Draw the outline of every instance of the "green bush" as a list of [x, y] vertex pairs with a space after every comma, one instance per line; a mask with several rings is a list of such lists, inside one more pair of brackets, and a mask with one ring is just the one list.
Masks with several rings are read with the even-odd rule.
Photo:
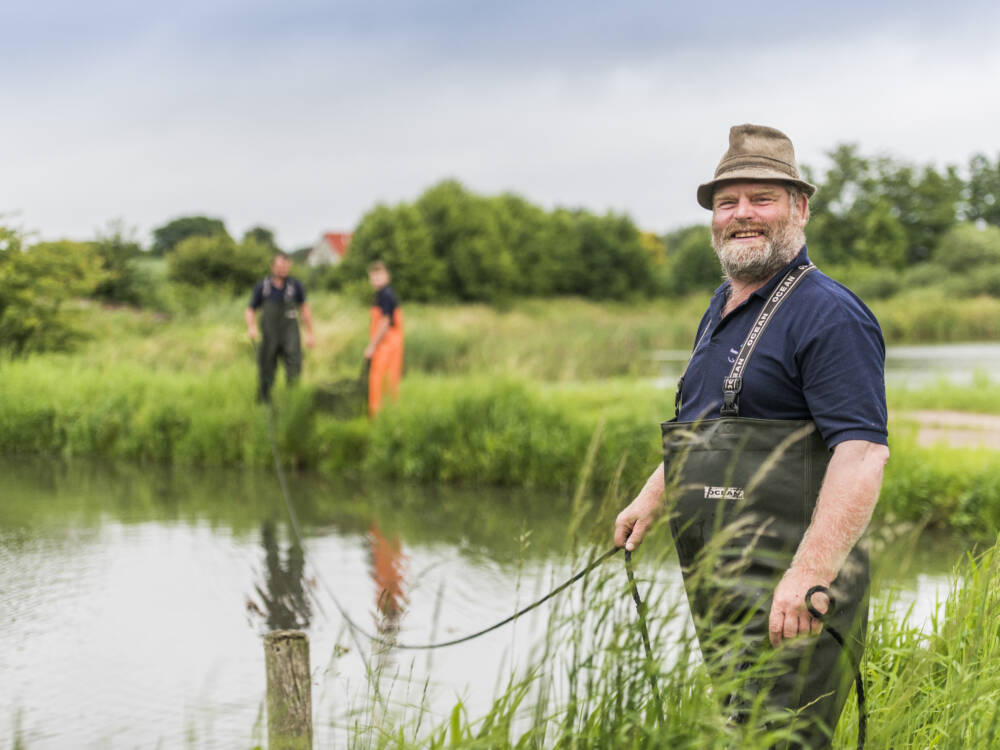
[[233, 292], [242, 292], [249, 289], [266, 274], [273, 252], [269, 247], [250, 241], [238, 245], [226, 235], [217, 234], [213, 236], [194, 236], [184, 240], [167, 256], [168, 278], [173, 281], [197, 287], [215, 286], [228, 288]]
[[1000, 262], [993, 265], [982, 267], [972, 274], [949, 278], [944, 285], [945, 290], [957, 297], [969, 297], [979, 295], [986, 295], [992, 297], [1000, 298]]
[[935, 263], [929, 262], [923, 262], [912, 266], [904, 270], [900, 276], [900, 290], [914, 289], [936, 285], [948, 278], [949, 273], [947, 269]]
[[898, 271], [886, 268], [859, 264], [853, 264], [847, 267], [835, 268], [824, 268], [825, 272], [846, 286], [864, 300], [879, 300], [891, 297], [898, 293], [902, 287], [902, 282]]
[[985, 225], [981, 227], [973, 224], [962, 224], [952, 228], [941, 239], [934, 253], [933, 260], [952, 272], [964, 275], [970, 275], [978, 273], [985, 268], [1000, 266], [1000, 227]]
[[192, 237], [210, 237], [219, 236], [230, 237], [223, 222], [219, 219], [202, 216], [187, 216], [174, 219], [153, 230], [153, 243], [150, 252], [156, 257], [161, 257], [175, 250], [183, 241]]
[[708, 226], [696, 225], [667, 234], [665, 238], [667, 249], [667, 261], [659, 285], [665, 291], [672, 294], [685, 294], [697, 291], [711, 292], [722, 283], [722, 271], [712, 245], [711, 232]]
[[104, 279], [101, 264], [92, 244], [66, 241], [39, 243], [24, 251], [19, 232], [0, 226], [0, 350], [14, 356], [43, 351], [69, 349], [85, 335], [75, 324], [66, 310], [66, 303], [74, 296], [88, 294]]
[[102, 301], [138, 306], [153, 305], [157, 300], [157, 291], [154, 278], [148, 271], [148, 267], [140, 261], [143, 253], [140, 244], [129, 235], [122, 222], [111, 222], [106, 231], [99, 233], [94, 243], [94, 249], [102, 264], [103, 276], [90, 295]]

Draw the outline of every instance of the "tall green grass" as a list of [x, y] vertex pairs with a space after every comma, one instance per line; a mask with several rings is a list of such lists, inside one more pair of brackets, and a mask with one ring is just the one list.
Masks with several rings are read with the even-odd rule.
[[[576, 299], [524, 301], [502, 310], [484, 305], [404, 305], [406, 337], [406, 369], [408, 373], [513, 375], [526, 378], [564, 381], [632, 375], [658, 375], [659, 365], [652, 353], [665, 349], [689, 349], [706, 298], [698, 297], [677, 300], [661, 300], [642, 306], [597, 303]], [[178, 372], [207, 372], [235, 365], [248, 366], [251, 358], [242, 317], [246, 299], [201, 299], [189, 312], [169, 315], [84, 304], [77, 310], [78, 325], [89, 331], [90, 339], [69, 361], [93, 364], [129, 363]], [[305, 378], [318, 382], [357, 372], [367, 340], [369, 310], [355, 299], [322, 292], [311, 297], [317, 336], [317, 348], [306, 353]]]
[[944, 380], [933, 382], [919, 388], [901, 388], [887, 387], [887, 395], [890, 408], [896, 410], [951, 410], [975, 413], [1000, 414], [1000, 382], [992, 381], [984, 372], [978, 372], [974, 375], [972, 384], [967, 387], [957, 386]]
[[[730, 723], [724, 695], [745, 692], [773, 669], [775, 652], [766, 645], [748, 665], [731, 671], [703, 656], [686, 618], [687, 608], [682, 592], [660, 590], [648, 576], [666, 561], [654, 550], [637, 555], [640, 591], [648, 603], [653, 662], [647, 662], [621, 561], [615, 558], [592, 573], [554, 605], [544, 637], [523, 670], [503, 682], [492, 705], [479, 716], [472, 716], [463, 701], [457, 700], [449, 713], [433, 715], [424, 703], [392, 702], [391, 685], [375, 723], [370, 722], [374, 712], [359, 706], [334, 723], [344, 730], [348, 747], [408, 748], [721, 748], [771, 748], [798, 737], [794, 716], [767, 708], [763, 699], [755, 703], [745, 724]], [[1000, 730], [1000, 618], [995, 617], [1000, 601], [1000, 550], [995, 544], [980, 555], [968, 557], [955, 568], [950, 594], [935, 606], [929, 624], [919, 627], [899, 611], [891, 594], [874, 605], [861, 666], [866, 692], [868, 748], [995, 748]], [[858, 729], [858, 710], [853, 687], [834, 735], [833, 748], [854, 748]], [[733, 632], [717, 629], [708, 637], [733, 639]], [[662, 699], [662, 711], [654, 698], [651, 676]], [[596, 552], [578, 556], [580, 567]]]
[[[403, 304], [406, 319], [408, 371], [444, 374], [508, 374], [546, 380], [573, 380], [631, 375], [658, 375], [658, 364], [651, 355], [658, 350], [688, 350], [709, 295], [646, 301], [640, 304], [599, 303], [573, 298], [517, 301], [508, 306]], [[76, 324], [90, 333], [90, 341], [77, 353], [89, 362], [130, 362], [181, 371], [202, 371], [247, 361], [248, 348], [241, 316], [247, 297], [227, 298], [207, 293], [172, 314], [105, 307], [92, 302], [78, 303], [75, 313]], [[889, 345], [965, 341], [995, 341], [1000, 339], [1000, 299], [987, 297], [953, 298], [932, 289], [918, 289], [872, 305]], [[319, 345], [311, 354], [306, 376], [329, 377], [356, 369], [366, 342], [368, 324], [366, 303], [352, 296], [320, 292], [311, 295]]]
[[1000, 339], [1000, 298], [985, 296], [959, 298], [946, 295], [941, 289], [916, 289], [910, 292], [882, 301], [873, 301], [870, 306], [879, 321], [888, 344], [909, 344], [977, 341], [995, 341]]

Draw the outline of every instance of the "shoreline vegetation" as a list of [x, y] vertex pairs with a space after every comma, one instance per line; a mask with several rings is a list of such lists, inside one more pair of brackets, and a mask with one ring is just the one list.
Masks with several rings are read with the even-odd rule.
[[[363, 311], [353, 299], [322, 293], [314, 297], [319, 345], [307, 358], [304, 382], [295, 389], [278, 389], [276, 429], [281, 456], [289, 467], [332, 476], [454, 484], [565, 489], [568, 503], [586, 465], [589, 495], [633, 493], [659, 459], [659, 422], [672, 416], [673, 378], [657, 378], [661, 365], [651, 354], [661, 349], [686, 350], [683, 340], [695, 327], [704, 299], [686, 299], [672, 305], [599, 305], [579, 300], [527, 301], [502, 312], [485, 306], [412, 306], [408, 311], [406, 366], [401, 402], [371, 422], [365, 417], [344, 418], [323, 408], [329, 386], [357, 380], [364, 339]], [[95, 457], [141, 463], [268, 468], [272, 461], [267, 435], [267, 410], [253, 402], [256, 368], [239, 322], [240, 300], [212, 304], [190, 315], [165, 320], [148, 313], [84, 305], [74, 310], [92, 336], [76, 353], [43, 353], [0, 363], [0, 450], [7, 455], [45, 454], [69, 458]], [[892, 457], [877, 512], [882, 520], [947, 529], [984, 540], [1000, 532], [1000, 469], [994, 450], [917, 444], [918, 424], [904, 412], [925, 408], [1000, 412], [1000, 386], [981, 378], [969, 388], [937, 383], [915, 390], [890, 389]]]

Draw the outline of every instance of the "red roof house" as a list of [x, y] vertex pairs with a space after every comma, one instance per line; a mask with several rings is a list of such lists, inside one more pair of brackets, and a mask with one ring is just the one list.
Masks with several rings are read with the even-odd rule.
[[340, 263], [347, 251], [352, 235], [351, 233], [328, 232], [323, 234], [310, 251], [306, 259], [307, 265], [311, 267], [322, 265], [336, 265]]

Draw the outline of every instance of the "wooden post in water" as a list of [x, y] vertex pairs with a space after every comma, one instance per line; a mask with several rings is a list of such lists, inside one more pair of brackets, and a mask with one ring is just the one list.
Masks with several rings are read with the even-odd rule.
[[271, 632], [264, 636], [266, 661], [268, 745], [269, 750], [312, 750], [311, 686], [308, 638], [304, 632], [295, 630], [279, 630]]

